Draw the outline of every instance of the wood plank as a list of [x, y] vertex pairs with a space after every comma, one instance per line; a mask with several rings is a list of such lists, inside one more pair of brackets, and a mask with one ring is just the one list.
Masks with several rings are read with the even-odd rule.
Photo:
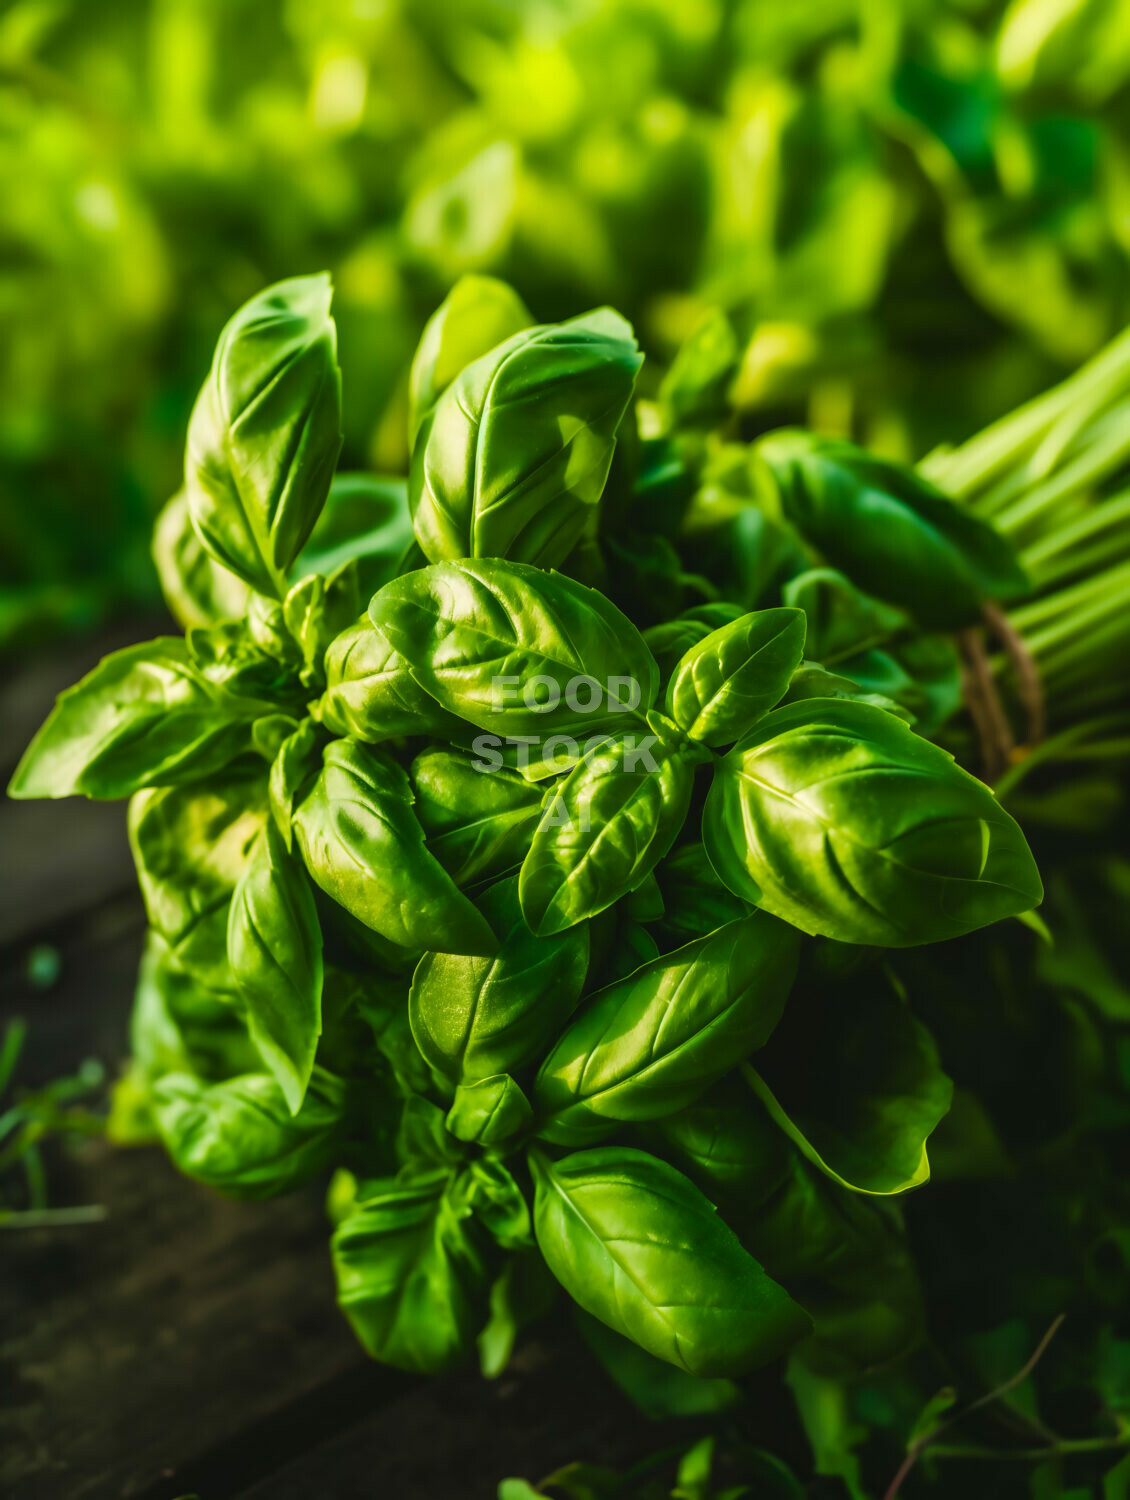
[[85, 1151], [79, 1174], [82, 1198], [106, 1204], [110, 1216], [102, 1224], [55, 1231], [9, 1231], [0, 1249], [5, 1267], [0, 1302], [0, 1364], [15, 1395], [0, 1410], [0, 1492], [13, 1500], [85, 1500], [149, 1493], [191, 1461], [353, 1371], [366, 1380], [371, 1375], [334, 1303], [319, 1190], [257, 1205], [234, 1204], [177, 1177], [157, 1151], [115, 1151], [101, 1143]]
[[[495, 1500], [500, 1479], [517, 1476], [535, 1482], [562, 1465], [579, 1461], [625, 1468], [674, 1442], [689, 1445], [701, 1427], [695, 1424], [654, 1425], [632, 1409], [565, 1326], [520, 1348], [504, 1377], [489, 1383], [471, 1369], [409, 1390], [340, 1436], [318, 1443], [306, 1455], [277, 1469], [238, 1495], [244, 1500], [373, 1500], [374, 1495], [399, 1500]], [[199, 1493], [207, 1498], [202, 1471]], [[174, 1500], [169, 1494], [151, 1500]]]

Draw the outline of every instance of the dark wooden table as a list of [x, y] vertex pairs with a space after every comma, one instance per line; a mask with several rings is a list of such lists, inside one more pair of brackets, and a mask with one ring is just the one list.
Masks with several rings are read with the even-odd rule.
[[[0, 1229], [0, 1494], [8, 1500], [169, 1500], [192, 1492], [204, 1500], [456, 1500], [489, 1500], [506, 1474], [535, 1478], [572, 1459], [626, 1463], [673, 1440], [634, 1415], [590, 1361], [567, 1340], [543, 1339], [520, 1348], [510, 1373], [490, 1384], [471, 1371], [433, 1382], [417, 1381], [366, 1361], [334, 1305], [321, 1189], [260, 1205], [232, 1204], [180, 1177], [156, 1149], [114, 1150], [96, 1139], [50, 1163], [54, 1202], [105, 1205], [103, 1222], [50, 1229]], [[20, 1014], [31, 1026], [18, 1081], [34, 1086], [95, 1056], [113, 1076], [127, 1053], [127, 1018], [144, 928], [120, 806], [73, 801], [16, 804], [0, 798], [0, 1024]], [[0, 775], [5, 783], [17, 756], [58, 692], [112, 648], [165, 627], [159, 620], [0, 670]], [[27, 976], [28, 953], [46, 943], [61, 955], [60, 977], [48, 990], [35, 990]]]

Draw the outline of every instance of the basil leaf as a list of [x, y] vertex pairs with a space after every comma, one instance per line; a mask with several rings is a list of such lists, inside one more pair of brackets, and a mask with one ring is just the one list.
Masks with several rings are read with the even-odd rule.
[[235, 769], [207, 784], [140, 792], [132, 799], [129, 811], [129, 836], [140, 887], [151, 927], [161, 935], [177, 965], [213, 991], [235, 995], [227, 953], [228, 912], [234, 889], [243, 877], [266, 818], [266, 791], [261, 768]]
[[306, 545], [293, 567], [298, 578], [317, 572], [329, 578], [347, 563], [353, 563], [362, 606], [381, 585], [396, 575], [401, 560], [414, 539], [405, 479], [358, 472], [335, 473], [325, 504]]
[[151, 1081], [171, 1072], [189, 1073], [204, 1081], [214, 1082], [261, 1070], [261, 1058], [236, 1007], [177, 965], [165, 940], [151, 928], [146, 937], [130, 1021], [130, 1045], [133, 1063]]
[[472, 1159], [468, 1165], [465, 1180], [465, 1189], [477, 1220], [485, 1226], [497, 1244], [504, 1250], [531, 1250], [535, 1247], [530, 1210], [523, 1193], [509, 1168], [495, 1156], [487, 1155]]
[[452, 749], [429, 747], [414, 759], [410, 773], [416, 797], [416, 812], [427, 838], [427, 846], [461, 888], [488, 877], [502, 875], [519, 863], [527, 851], [541, 812], [542, 791], [519, 774], [502, 768], [487, 772], [476, 758]]
[[200, 674], [181, 639], [164, 637], [115, 652], [73, 687], [64, 691], [21, 759], [7, 791], [14, 799], [57, 798], [81, 794], [94, 799], [110, 800], [129, 796], [143, 788], [181, 783], [215, 774], [250, 746], [251, 720], [272, 710], [272, 704], [230, 697]]
[[648, 727], [659, 732], [610, 738], [577, 765], [549, 797], [521, 869], [520, 891], [523, 914], [532, 931], [541, 936], [559, 932], [601, 912], [641, 883], [674, 842], [685, 820], [694, 783], [694, 750], [652, 714]]
[[985, 785], [957, 767], [948, 753], [918, 737], [894, 716], [859, 702], [814, 699], [775, 710], [718, 765], [704, 811], [704, 841], [714, 867], [730, 889], [807, 932], [848, 942], [903, 947], [954, 937], [1032, 908], [1042, 900], [1042, 885], [1023, 834]]
[[373, 627], [366, 615], [341, 633], [330, 645], [324, 658], [327, 686], [317, 710], [324, 725], [333, 732], [373, 743], [412, 734], [446, 735], [462, 727], [456, 718], [446, 712], [414, 679], [404, 658], [391, 646], [384, 634]]
[[723, 417], [727, 409], [729, 387], [737, 370], [740, 352], [734, 329], [723, 311], [716, 308], [709, 311], [679, 349], [659, 387], [659, 404], [670, 426], [711, 425]]
[[804, 652], [806, 619], [801, 611], [781, 608], [750, 613], [711, 633], [687, 652], [676, 667], [666, 691], [666, 712], [688, 736], [714, 748], [732, 742], [749, 730], [758, 719], [782, 697]]
[[281, 602], [252, 591], [250, 596], [246, 620], [248, 634], [259, 650], [297, 673], [302, 664], [302, 653], [287, 626]]
[[283, 602], [283, 618], [288, 632], [300, 651], [305, 668], [302, 677], [303, 682], [314, 683], [323, 676], [323, 659], [331, 643], [356, 620], [361, 604], [355, 565], [347, 561], [329, 579], [317, 573], [308, 575], [290, 588]]
[[220, 621], [240, 618], [246, 611], [249, 593], [246, 583], [215, 561], [202, 545], [190, 522], [187, 494], [183, 487], [162, 508], [154, 527], [151, 551], [164, 599], [175, 619], [185, 628], [211, 625]]
[[357, 919], [392, 942], [407, 948], [432, 948], [460, 953], [493, 953], [496, 943], [487, 923], [425, 847], [423, 832], [412, 810], [412, 793], [406, 774], [389, 756], [348, 739], [332, 741], [324, 750], [322, 770], [311, 791], [294, 812], [293, 825], [306, 867], [316, 884]]
[[627, 407], [642, 360], [629, 325], [608, 308], [563, 323], [521, 331], [464, 369], [441, 395], [428, 422], [421, 461], [414, 464], [409, 488], [417, 540], [430, 561], [471, 557], [507, 557], [548, 567], [562, 562], [584, 530], [588, 510], [599, 502], [612, 460], [616, 430]]
[[741, 1402], [741, 1389], [734, 1381], [723, 1378], [710, 1379], [688, 1373], [654, 1357], [586, 1313], [577, 1312], [576, 1322], [584, 1342], [616, 1385], [649, 1421], [712, 1416], [735, 1409]]
[[664, 1147], [704, 1192], [717, 1201], [748, 1249], [774, 1278], [784, 1284], [813, 1320], [815, 1336], [804, 1345], [805, 1363], [838, 1374], [865, 1369], [907, 1353], [921, 1338], [923, 1319], [921, 1292], [911, 1253], [899, 1219], [885, 1200], [863, 1196], [839, 1186], [811, 1164], [776, 1126], [762, 1104], [746, 1091], [721, 1087], [660, 1127]]
[[643, 639], [656, 660], [661, 681], [667, 680], [685, 654], [715, 630], [741, 617], [743, 612], [739, 606], [718, 603], [693, 608], [664, 623], [652, 626], [643, 632]]
[[207, 682], [236, 699], [258, 700], [264, 705], [274, 705], [276, 709], [302, 713], [304, 694], [297, 670], [300, 661], [294, 653], [285, 660], [265, 651], [252, 638], [244, 621], [228, 621], [215, 626], [189, 628], [185, 640], [189, 656]]
[[842, 1186], [858, 1192], [881, 1195], [901, 1193], [930, 1180], [926, 1141], [951, 1106], [953, 1081], [942, 1071], [934, 1038], [887, 986], [869, 972], [853, 986], [842, 981], [834, 987], [799, 987], [791, 997], [788, 1012], [747, 1075], [771, 1117], [811, 1163]]
[[544, 736], [567, 730], [594, 735], [630, 724], [626, 710], [645, 711], [653, 703], [658, 683], [655, 663], [635, 626], [601, 595], [568, 578], [517, 563], [486, 559], [439, 563], [402, 577], [382, 589], [370, 604], [370, 619], [408, 663], [413, 676], [440, 705], [471, 723], [502, 737]]
[[759, 911], [648, 964], [590, 998], [544, 1059], [532, 1095], [541, 1138], [563, 1146], [581, 1146], [608, 1134], [620, 1122], [654, 1120], [681, 1108], [766, 1041], [779, 1018], [795, 974], [799, 944], [795, 932]]
[[870, 691], [852, 677], [839, 675], [814, 662], [801, 662], [792, 676], [788, 690], [781, 702], [781, 706], [812, 699], [841, 698], [863, 702], [893, 714], [908, 723], [916, 722], [913, 713], [902, 704], [884, 694]]
[[467, 366], [531, 325], [534, 321], [518, 294], [505, 282], [490, 276], [462, 275], [425, 325], [411, 367], [409, 378], [409, 444], [414, 445], [425, 418], [432, 412], [441, 395]]
[[693, 1184], [672, 1167], [637, 1149], [607, 1147], [576, 1153], [554, 1163], [535, 1152], [529, 1157], [536, 1185], [535, 1228], [538, 1242], [550, 1270], [583, 1309], [655, 1356], [699, 1376], [738, 1375], [779, 1356], [808, 1331], [808, 1319], [781, 1287], [769, 1278]]
[[264, 595], [283, 598], [287, 572], [304, 545], [325, 501], [341, 444], [341, 387], [336, 355], [336, 332], [329, 310], [332, 290], [328, 274], [283, 280], [257, 295], [235, 314], [220, 335], [210, 373], [195, 403], [189, 426], [184, 480], [193, 524], [204, 546], [221, 564]]
[[985, 598], [1009, 598], [1027, 590], [1028, 582], [1007, 541], [989, 524], [951, 500], [913, 470], [872, 455], [848, 442], [789, 429], [766, 434], [756, 445], [756, 456], [788, 519], [837, 568], [841, 568], [865, 591], [905, 609], [927, 628], [957, 629], [977, 621]]
[[499, 1074], [458, 1085], [445, 1121], [447, 1130], [461, 1141], [491, 1148], [511, 1145], [520, 1137], [529, 1133], [533, 1120], [532, 1108], [519, 1085], [509, 1074]]
[[558, 1286], [546, 1268], [540, 1253], [534, 1248], [509, 1256], [491, 1288], [489, 1321], [478, 1337], [480, 1368], [484, 1378], [495, 1379], [504, 1372], [509, 1363], [518, 1334], [548, 1311], [559, 1294]]
[[323, 737], [317, 724], [307, 717], [279, 746], [272, 763], [269, 778], [269, 798], [271, 813], [288, 852], [293, 846], [293, 814], [296, 803], [301, 800], [320, 767], [319, 747]]
[[293, 1115], [298, 1112], [307, 1089], [322, 1028], [322, 942], [315, 904], [302, 867], [288, 853], [273, 822], [268, 819], [260, 835], [247, 868], [230, 902], [227, 949], [234, 979], [246, 1007], [248, 1029], [266, 1065], [278, 1083]]
[[893, 648], [898, 664], [908, 675], [910, 686], [900, 691], [899, 698], [914, 714], [917, 731], [925, 737], [933, 737], [962, 707], [961, 663], [956, 645], [952, 639], [939, 635], [916, 635], [898, 641]]
[[908, 623], [903, 613], [861, 591], [843, 574], [831, 568], [805, 570], [782, 585], [781, 594], [786, 605], [800, 609], [805, 613], [807, 623], [806, 648], [809, 656], [826, 667], [885, 643]]
[[487, 1310], [489, 1275], [468, 1206], [444, 1173], [413, 1184], [381, 1181], [368, 1185], [367, 1195], [338, 1227], [330, 1241], [339, 1304], [367, 1353], [383, 1362], [416, 1373], [437, 1373], [451, 1368], [469, 1352]]
[[157, 1080], [152, 1089], [153, 1114], [160, 1136], [176, 1166], [190, 1177], [234, 1198], [261, 1199], [292, 1190], [328, 1169], [340, 1149], [344, 1128], [345, 1090], [341, 1080], [316, 1067], [300, 1110], [292, 1115], [278, 1082], [266, 1073], [253, 1073], [209, 1085], [186, 1073], [174, 1073]]
[[725, 886], [714, 871], [702, 843], [696, 842], [674, 850], [655, 870], [663, 901], [662, 926], [664, 933], [678, 944], [709, 934], [718, 928], [747, 914], [748, 906]]
[[529, 932], [519, 910], [516, 879], [492, 887], [481, 899], [480, 908], [498, 936], [498, 952], [491, 958], [426, 952], [415, 973], [409, 999], [409, 1012], [415, 1044], [436, 1075], [450, 1086], [520, 1069], [534, 1060], [572, 1014], [584, 985], [589, 953], [588, 926], [579, 926], [564, 934], [539, 939]]
[[635, 973], [639, 968], [660, 957], [660, 950], [655, 940], [642, 925], [628, 921], [618, 924], [614, 939], [597, 973], [595, 965], [593, 971], [601, 988]]

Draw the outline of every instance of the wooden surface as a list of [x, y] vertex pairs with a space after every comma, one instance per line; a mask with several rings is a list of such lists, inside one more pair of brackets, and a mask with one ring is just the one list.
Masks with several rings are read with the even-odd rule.
[[[105, 1205], [104, 1222], [49, 1230], [0, 1230], [0, 1494], [7, 1500], [170, 1500], [192, 1492], [204, 1500], [457, 1500], [489, 1500], [508, 1473], [535, 1478], [570, 1460], [626, 1463], [673, 1440], [631, 1413], [593, 1364], [566, 1339], [544, 1339], [520, 1349], [510, 1373], [490, 1384], [471, 1371], [430, 1383], [377, 1367], [363, 1357], [334, 1304], [321, 1189], [259, 1205], [232, 1204], [180, 1177], [157, 1150], [115, 1151], [96, 1140], [49, 1162], [53, 1203]], [[0, 1024], [19, 1014], [31, 1025], [18, 1082], [33, 1086], [96, 1056], [113, 1076], [127, 1052], [127, 1017], [144, 927], [125, 837], [124, 807], [75, 801], [15, 804], [0, 798]], [[130, 635], [120, 634], [24, 663], [0, 682], [0, 773], [5, 784], [18, 752], [48, 709], [55, 693]], [[56, 948], [63, 962], [58, 983], [40, 993], [26, 979], [28, 952], [44, 942]]]

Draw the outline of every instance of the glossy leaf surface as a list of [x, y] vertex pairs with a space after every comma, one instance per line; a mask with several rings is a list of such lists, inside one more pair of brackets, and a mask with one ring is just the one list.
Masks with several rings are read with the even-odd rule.
[[424, 429], [421, 461], [413, 466], [411, 498], [417, 539], [428, 558], [505, 557], [549, 567], [562, 563], [581, 534], [589, 509], [599, 501], [612, 459], [616, 430], [627, 406], [642, 359], [627, 322], [605, 308], [569, 322], [522, 331], [463, 370], [440, 397]]
[[685, 654], [676, 667], [666, 690], [666, 709], [670, 717], [689, 737], [715, 748], [738, 740], [782, 697], [804, 651], [806, 619], [800, 611], [785, 608], [753, 612], [712, 632]]
[[1038, 873], [1022, 833], [985, 785], [957, 767], [948, 753], [918, 737], [901, 721], [874, 706], [839, 700], [810, 700], [774, 711], [719, 764], [704, 813], [704, 841], [715, 869], [732, 890], [805, 931], [849, 942], [901, 947], [953, 937], [1034, 907], [1043, 897]]
[[535, 1153], [530, 1157], [536, 1184], [535, 1223], [538, 1243], [553, 1274], [585, 1310], [656, 1357], [698, 1375], [719, 1376], [743, 1373], [778, 1356], [807, 1331], [808, 1320], [785, 1291], [764, 1272], [693, 1184], [672, 1167], [647, 1153], [624, 1147], [608, 1147], [575, 1153], [555, 1163]]
[[640, 884], [668, 850], [685, 822], [693, 785], [694, 753], [668, 725], [649, 717], [648, 732], [612, 738], [580, 762], [548, 798], [521, 869], [520, 888], [523, 913], [532, 931], [540, 935], [558, 932], [602, 911]]
[[186, 449], [185, 482], [192, 521], [204, 545], [221, 564], [263, 594], [282, 598], [286, 574], [309, 536], [326, 499], [341, 443], [341, 389], [336, 354], [336, 332], [329, 310], [332, 291], [328, 274], [283, 281], [257, 295], [232, 318], [220, 336], [212, 366], [192, 412]]
[[533, 1095], [540, 1137], [562, 1146], [581, 1146], [608, 1134], [619, 1122], [654, 1120], [682, 1108], [727, 1071], [764, 1044], [778, 1020], [794, 976], [799, 944], [795, 933], [766, 914], [755, 912], [648, 964], [590, 998], [548, 1054], [538, 1074]]
[[300, 862], [289, 853], [273, 821], [268, 819], [232, 898], [229, 914], [227, 949], [235, 983], [245, 1004], [249, 1032], [293, 1113], [298, 1113], [307, 1089], [322, 1028], [322, 939], [313, 895]]
[[405, 659], [418, 683], [447, 710], [496, 735], [544, 737], [561, 731], [582, 737], [628, 727], [634, 699], [641, 713], [653, 703], [659, 679], [655, 662], [635, 627], [601, 594], [561, 575], [517, 563], [486, 559], [440, 563], [399, 578], [376, 594], [370, 606], [370, 619]]
[[410, 949], [443, 945], [445, 952], [491, 952], [496, 944], [486, 922], [425, 847], [423, 832], [413, 812], [411, 787], [403, 770], [389, 756], [349, 739], [332, 741], [324, 750], [322, 770], [311, 791], [295, 811], [293, 825], [306, 868], [319, 887], [355, 917], [392, 942]]

